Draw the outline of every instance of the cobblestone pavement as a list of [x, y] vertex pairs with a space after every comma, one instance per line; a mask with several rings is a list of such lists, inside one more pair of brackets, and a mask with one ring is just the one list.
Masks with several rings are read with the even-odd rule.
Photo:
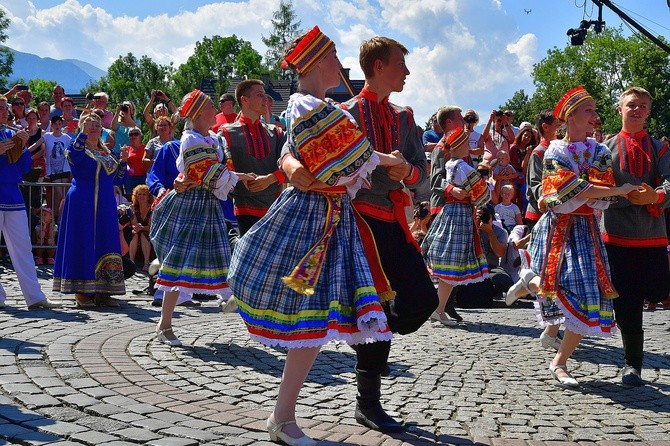
[[[178, 308], [174, 328], [186, 346], [175, 348], [159, 344], [152, 337], [160, 310], [150, 306], [151, 297], [129, 293], [146, 286], [146, 277], [136, 275], [130, 282], [120, 310], [75, 310], [70, 296], [61, 310], [27, 310], [12, 271], [0, 265], [0, 279], [8, 294], [7, 307], [0, 311], [0, 444], [119, 445], [269, 445], [263, 423], [271, 411], [281, 375], [285, 350], [268, 348], [249, 340], [241, 319], [235, 314], [221, 314], [213, 300], [193, 309]], [[668, 352], [668, 309], [645, 314], [647, 341], [643, 388], [630, 389], [620, 386], [621, 339], [588, 339], [577, 349], [569, 365], [582, 386], [575, 390], [562, 388], [551, 378], [547, 368], [553, 353], [540, 347], [532, 306], [526, 302], [513, 307], [461, 311], [467, 322], [465, 328], [448, 328], [427, 323], [415, 334], [395, 338], [391, 353], [391, 376], [383, 379], [383, 406], [410, 425], [409, 432], [392, 437], [358, 426], [353, 419], [355, 390], [353, 368], [356, 359], [349, 346], [330, 344], [324, 347], [308, 377], [298, 408], [301, 425], [324, 445], [485, 444], [496, 446], [591, 444], [615, 446], [621, 441], [636, 441], [659, 446], [670, 446], [670, 356]], [[43, 290], [50, 289], [51, 267], [39, 267]]]

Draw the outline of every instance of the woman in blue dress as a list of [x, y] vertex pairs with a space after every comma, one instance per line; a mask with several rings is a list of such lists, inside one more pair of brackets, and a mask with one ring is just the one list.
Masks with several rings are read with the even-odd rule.
[[65, 153], [71, 168], [72, 182], [65, 199], [60, 225], [54, 269], [53, 290], [66, 294], [75, 294], [77, 307], [106, 306], [119, 306], [110, 296], [125, 294], [123, 267], [121, 254], [116, 201], [114, 197], [114, 186], [123, 184], [126, 167], [127, 151], [122, 151], [119, 160], [114, 157], [101, 139], [102, 126], [100, 117], [94, 113], [90, 113], [81, 118], [79, 125], [80, 132]]

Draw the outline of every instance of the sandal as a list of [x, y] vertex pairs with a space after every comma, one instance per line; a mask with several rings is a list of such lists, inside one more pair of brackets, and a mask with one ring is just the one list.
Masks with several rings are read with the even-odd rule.
[[[180, 340], [175, 336], [172, 327], [168, 327], [162, 330], [158, 328], [156, 330], [156, 338], [161, 342], [168, 345], [173, 346], [181, 346], [182, 344]], [[171, 334], [175, 337], [172, 339], [168, 338], [165, 334]]]
[[95, 302], [90, 297], [85, 294], [84, 294], [79, 293], [75, 294], [75, 308], [88, 308], [95, 307]]
[[556, 364], [550, 363], [549, 370], [554, 378], [561, 384], [570, 387], [576, 387], [580, 385], [575, 378], [571, 376], [565, 364]]

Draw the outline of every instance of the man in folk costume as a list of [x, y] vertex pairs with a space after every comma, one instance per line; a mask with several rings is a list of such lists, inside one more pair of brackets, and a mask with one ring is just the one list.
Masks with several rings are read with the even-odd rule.
[[239, 83], [235, 90], [236, 99], [241, 108], [241, 112], [237, 121], [221, 126], [220, 130], [229, 145], [226, 154], [229, 169], [254, 174], [256, 179], [246, 184], [239, 182], [234, 189], [235, 212], [238, 222], [240, 235], [244, 235], [265, 213], [282, 191], [282, 183], [286, 182], [286, 176], [277, 166], [286, 137], [280, 127], [262, 122], [260, 118], [266, 110], [267, 98], [262, 80], [249, 79]]
[[[384, 303], [391, 331], [403, 334], [414, 332], [428, 319], [438, 304], [437, 293], [428, 274], [418, 246], [410, 233], [403, 208], [410, 203], [403, 189], [403, 183], [414, 190], [427, 180], [425, 154], [412, 113], [409, 109], [392, 104], [388, 99], [389, 93], [402, 91], [409, 71], [405, 64], [406, 47], [394, 40], [377, 36], [362, 43], [359, 60], [366, 79], [365, 86], [360, 94], [342, 105], [356, 120], [376, 151], [385, 154], [397, 153], [405, 157], [406, 163], [389, 167], [377, 167], [371, 174], [371, 189], [360, 189], [353, 204], [371, 231], [382, 268], [396, 294], [395, 300]], [[387, 414], [381, 406], [381, 376], [389, 374], [388, 362], [390, 340], [353, 346], [357, 354], [356, 374], [358, 394], [355, 415], [356, 420], [367, 427], [385, 432], [399, 432], [404, 429], [402, 425]], [[295, 159], [288, 156], [283, 158], [282, 166], [295, 187], [307, 189], [315, 180]]]
[[667, 299], [670, 288], [670, 277], [667, 252], [668, 241], [663, 210], [670, 205], [670, 156], [667, 145], [649, 136], [644, 129], [644, 125], [651, 112], [651, 94], [642, 88], [632, 87], [622, 93], [617, 109], [622, 119], [622, 129], [619, 134], [605, 142], [612, 152], [612, 165], [616, 184], [630, 183], [643, 186], [644, 191], [630, 193], [626, 199], [622, 198], [602, 213], [601, 228], [609, 259], [613, 282], [620, 296], [613, 301], [616, 321], [622, 336], [625, 364], [622, 374], [623, 385], [642, 386], [641, 372], [643, 359], [644, 332], [642, 327], [644, 298], [654, 303]]
[[[28, 139], [28, 133], [24, 130], [19, 130], [8, 127], [9, 106], [7, 99], [4, 95], [0, 95], [0, 232], [4, 236], [8, 251], [24, 298], [29, 309], [42, 308], [56, 308], [62, 306], [58, 303], [53, 302], [46, 297], [39, 284], [35, 268], [30, 237], [29, 224], [24, 201], [19, 188], [23, 175], [31, 169], [31, 156], [25, 145]], [[5, 306], [6, 294], [4, 289], [0, 283], [0, 308]]]

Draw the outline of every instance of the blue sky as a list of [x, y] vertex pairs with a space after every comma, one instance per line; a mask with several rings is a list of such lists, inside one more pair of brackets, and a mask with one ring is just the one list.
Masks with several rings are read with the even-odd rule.
[[[418, 123], [423, 123], [440, 105], [456, 104], [464, 108], [474, 108], [484, 118], [491, 109], [504, 102], [521, 87], [531, 94], [534, 89], [530, 75], [533, 64], [541, 60], [552, 46], [562, 48], [569, 42], [566, 29], [579, 26], [580, 19], [597, 19], [597, 9], [590, 0], [320, 0], [294, 0], [295, 9], [304, 29], [317, 24], [336, 42], [343, 65], [351, 70], [352, 78], [363, 78], [356, 58], [360, 41], [377, 34], [392, 37], [404, 43], [410, 51], [407, 60], [411, 74], [402, 93], [393, 95], [392, 100], [400, 104], [413, 106]], [[182, 63], [191, 55], [196, 42], [205, 36], [234, 34], [249, 41], [262, 54], [266, 53], [260, 37], [271, 32], [270, 19], [280, 0], [245, 0], [224, 2], [159, 0], [114, 1], [56, 0], [0, 0], [0, 5], [7, 11], [11, 21], [6, 44], [17, 50], [57, 59], [78, 58], [104, 69], [120, 55], [131, 52], [137, 56], [146, 54], [159, 63]], [[614, 0], [614, 3], [655, 34], [670, 40], [670, 10], [666, 0]], [[607, 8], [603, 8], [603, 18], [609, 27], [618, 27], [622, 21]]]

